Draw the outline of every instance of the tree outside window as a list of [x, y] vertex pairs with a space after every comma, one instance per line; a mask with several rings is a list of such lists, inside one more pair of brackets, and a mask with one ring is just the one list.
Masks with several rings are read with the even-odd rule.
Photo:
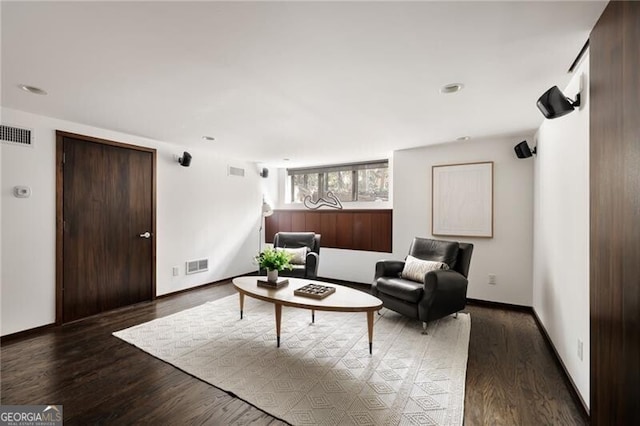
[[388, 200], [388, 168], [378, 168], [374, 169], [370, 169], [358, 170], [358, 201], [371, 201]]
[[343, 171], [331, 172], [325, 174], [325, 193], [331, 191], [341, 202], [350, 201], [354, 201], [352, 171], [348, 170]]
[[315, 200], [319, 197], [319, 180], [317, 174], [297, 174], [291, 176], [292, 182], [292, 202], [303, 202], [304, 198], [308, 195]]

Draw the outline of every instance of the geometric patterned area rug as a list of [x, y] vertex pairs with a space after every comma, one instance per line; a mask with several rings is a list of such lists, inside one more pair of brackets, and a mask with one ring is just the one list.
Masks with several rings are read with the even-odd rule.
[[232, 295], [225, 298], [113, 333], [117, 337], [170, 364], [212, 385], [229, 392], [275, 417], [295, 425], [404, 425], [415, 424], [438, 425], [462, 425], [465, 380], [470, 328], [469, 314], [459, 314], [457, 319], [450, 316], [429, 324], [428, 335], [423, 335], [421, 323], [383, 308], [381, 316], [374, 315], [373, 354], [369, 355], [366, 313], [316, 312], [313, 325], [310, 310], [282, 307], [281, 348], [276, 348], [274, 304], [245, 297], [244, 318], [240, 321], [238, 295]]

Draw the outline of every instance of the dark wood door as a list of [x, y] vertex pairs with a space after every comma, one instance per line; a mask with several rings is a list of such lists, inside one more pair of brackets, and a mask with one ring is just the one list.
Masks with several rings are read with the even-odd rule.
[[153, 207], [154, 153], [63, 136], [63, 177], [62, 210], [63, 256], [62, 321], [67, 322], [116, 308], [152, 299], [154, 268], [154, 253], [153, 234], [147, 238], [140, 234], [153, 233], [154, 224]]
[[640, 156], [640, 1], [610, 1], [590, 34], [590, 83], [588, 103], [590, 101], [590, 262], [590, 425], [640, 425], [640, 407], [638, 403], [640, 388], [640, 178], [638, 171]]

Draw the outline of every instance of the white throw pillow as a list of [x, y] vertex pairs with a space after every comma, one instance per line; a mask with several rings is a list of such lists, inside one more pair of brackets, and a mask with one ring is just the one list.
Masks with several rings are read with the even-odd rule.
[[421, 260], [410, 255], [406, 258], [404, 267], [400, 277], [418, 282], [423, 282], [425, 274], [430, 271], [443, 269], [448, 271], [449, 267], [446, 263], [441, 262]]
[[276, 248], [276, 250], [281, 250], [287, 252], [291, 256], [290, 263], [294, 265], [302, 265], [306, 264], [306, 257], [308, 249], [307, 247], [293, 248], [288, 248]]

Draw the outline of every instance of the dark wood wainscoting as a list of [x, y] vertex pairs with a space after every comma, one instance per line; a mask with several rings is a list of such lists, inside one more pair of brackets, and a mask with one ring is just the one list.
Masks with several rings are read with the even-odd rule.
[[640, 425], [638, 398], [640, 392], [640, 262], [640, 222], [639, 218], [640, 198], [640, 119], [640, 2], [632, 1], [628, 2], [610, 1], [591, 34], [590, 41], [590, 235], [590, 306], [591, 328], [591, 425]]
[[266, 242], [272, 243], [276, 232], [314, 232], [322, 235], [321, 243], [322, 247], [381, 252], [392, 252], [392, 210], [386, 209], [384, 210], [344, 210], [320, 211], [298, 210], [275, 210], [273, 215], [266, 218], [265, 227], [265, 236]]

